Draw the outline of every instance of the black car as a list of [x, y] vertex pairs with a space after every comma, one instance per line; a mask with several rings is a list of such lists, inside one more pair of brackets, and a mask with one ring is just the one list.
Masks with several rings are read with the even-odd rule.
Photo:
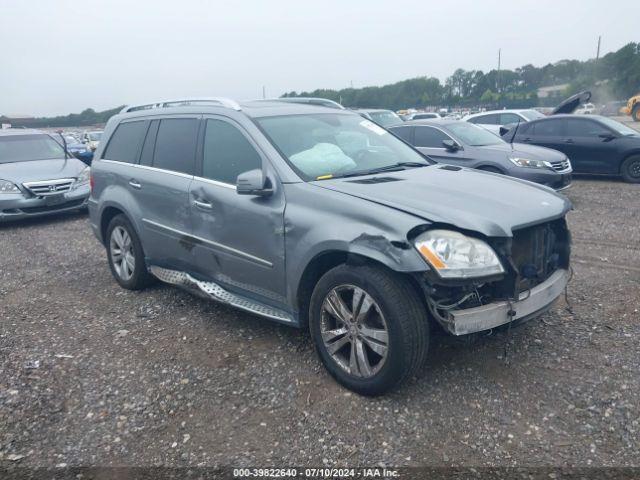
[[388, 128], [390, 131], [412, 145], [420, 151], [439, 163], [450, 164], [507, 175], [538, 183], [559, 190], [566, 188], [571, 184], [571, 164], [566, 155], [551, 149], [522, 144], [510, 144], [488, 130], [468, 122], [443, 119], [439, 120], [420, 120], [407, 122], [402, 125]]
[[640, 183], [640, 133], [621, 123], [606, 117], [595, 115], [584, 116], [580, 115], [554, 115], [554, 116], [525, 123], [511, 129], [503, 134], [504, 140], [547, 147], [563, 152], [570, 158], [575, 173], [621, 175], [626, 182]]

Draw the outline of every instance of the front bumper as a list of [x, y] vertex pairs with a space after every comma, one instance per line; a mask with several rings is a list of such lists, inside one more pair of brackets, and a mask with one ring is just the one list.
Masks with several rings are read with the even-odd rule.
[[21, 193], [13, 195], [4, 194], [0, 199], [0, 222], [43, 216], [86, 208], [90, 192], [89, 185], [84, 185], [60, 195], [43, 197], [33, 196], [27, 197]]
[[[476, 307], [450, 311], [447, 320], [443, 325], [449, 332], [455, 335], [463, 335], [491, 329], [516, 320], [522, 321], [536, 317], [548, 310], [557, 298], [561, 295], [569, 280], [569, 271], [564, 269], [560, 269], [555, 272], [545, 281], [526, 292], [520, 294], [518, 301], [512, 301], [511, 305], [506, 301], [500, 301]], [[510, 307], [516, 312], [512, 319], [509, 315]]]
[[557, 191], [563, 190], [571, 186], [572, 178], [572, 169], [562, 172], [558, 172], [548, 169], [519, 168], [518, 170], [514, 170], [510, 173], [519, 178], [547, 186]]

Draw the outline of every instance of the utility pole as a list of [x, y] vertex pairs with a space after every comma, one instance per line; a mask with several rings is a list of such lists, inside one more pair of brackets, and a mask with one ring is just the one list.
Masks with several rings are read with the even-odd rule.
[[498, 54], [498, 62], [496, 78], [496, 90], [498, 94], [500, 90], [500, 84], [499, 80], [500, 78], [501, 58], [501, 50], [499, 47]]
[[601, 43], [601, 36], [599, 36], [598, 39], [597, 48], [596, 61], [600, 60], [599, 59]]

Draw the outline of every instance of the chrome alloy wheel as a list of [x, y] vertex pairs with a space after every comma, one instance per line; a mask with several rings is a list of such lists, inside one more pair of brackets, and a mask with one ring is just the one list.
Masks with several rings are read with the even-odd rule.
[[131, 237], [125, 228], [121, 226], [116, 226], [112, 231], [110, 239], [110, 247], [109, 249], [114, 268], [117, 274], [122, 280], [127, 281], [133, 276], [135, 268], [135, 257], [133, 247], [133, 243]]
[[383, 366], [387, 357], [389, 342], [388, 328], [380, 307], [370, 295], [361, 288], [351, 285], [342, 285], [332, 289], [324, 299], [321, 312], [320, 331], [324, 346], [331, 357], [340, 367], [350, 374], [357, 377], [366, 378], [374, 376]]

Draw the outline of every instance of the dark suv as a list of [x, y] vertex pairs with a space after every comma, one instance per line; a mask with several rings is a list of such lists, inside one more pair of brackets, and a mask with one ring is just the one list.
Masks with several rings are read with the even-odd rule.
[[94, 232], [105, 246], [112, 274], [123, 288], [141, 289], [156, 278], [258, 315], [293, 326], [308, 328], [323, 364], [338, 381], [361, 394], [383, 393], [414, 372], [425, 360], [431, 324], [439, 324], [454, 335], [469, 334], [540, 315], [560, 295], [568, 281], [570, 240], [564, 216], [571, 207], [567, 199], [547, 188], [493, 174], [447, 165], [436, 165], [383, 128], [353, 112], [319, 106], [259, 101], [242, 103], [218, 98], [170, 101], [128, 107], [109, 121], [92, 165], [91, 222]]

